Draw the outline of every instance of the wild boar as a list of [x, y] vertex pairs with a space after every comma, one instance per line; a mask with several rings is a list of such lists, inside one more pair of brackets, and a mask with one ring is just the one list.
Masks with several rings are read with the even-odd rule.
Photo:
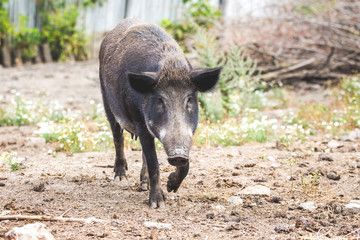
[[159, 165], [155, 148], [154, 139], [158, 138], [164, 147], [170, 164], [176, 167], [176, 171], [169, 175], [167, 183], [167, 192], [176, 192], [189, 170], [189, 153], [192, 143], [192, 139], [198, 124], [198, 92], [205, 92], [214, 88], [219, 78], [221, 68], [194, 70], [176, 41], [161, 28], [156, 25], [143, 23], [136, 19], [124, 19], [106, 35], [102, 42], [99, 56], [101, 89], [105, 111], [112, 130], [116, 152], [115, 167], [114, 165], [115, 180], [120, 180], [126, 176], [127, 164], [124, 154], [124, 143], [123, 130], [130, 132], [134, 137], [139, 137], [142, 148], [143, 163], [140, 178], [142, 190], [146, 190], [150, 187], [149, 205], [153, 208], [159, 207], [164, 208], [164, 196], [160, 186], [159, 177]]

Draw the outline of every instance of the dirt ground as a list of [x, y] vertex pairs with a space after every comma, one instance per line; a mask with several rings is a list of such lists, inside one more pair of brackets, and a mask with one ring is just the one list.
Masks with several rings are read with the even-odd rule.
[[[127, 181], [117, 182], [113, 181], [113, 172], [114, 152], [94, 152], [73, 154], [59, 153], [54, 157], [48, 153], [52, 146], [32, 134], [38, 126], [0, 127], [0, 152], [15, 150], [20, 156], [25, 158], [20, 170], [12, 172], [0, 168], [0, 213], [31, 215], [60, 216], [78, 218], [94, 218], [106, 220], [100, 223], [91, 223], [43, 221], [57, 239], [277, 239], [360, 239], [360, 209], [344, 207], [352, 200], [360, 200], [360, 141], [344, 142], [337, 139], [325, 139], [315, 138], [304, 143], [289, 147], [277, 146], [275, 142], [246, 144], [238, 147], [217, 147], [205, 148], [193, 147], [191, 152], [190, 171], [177, 193], [166, 193], [166, 209], [150, 209], [147, 204], [149, 192], [139, 192], [139, 178], [141, 166], [141, 152], [128, 149], [126, 153], [129, 168]], [[43, 95], [73, 108], [86, 109], [90, 104], [90, 100], [102, 102], [98, 82], [98, 67], [96, 62], [68, 63], [24, 66], [10, 69], [0, 69], [0, 89], [1, 105], [9, 103], [15, 89], [28, 99]], [[167, 163], [165, 152], [159, 151], [162, 187], [165, 192], [167, 177], [175, 169]], [[0, 221], [0, 237], [4, 237], [6, 232], [16, 226], [21, 226], [35, 221], [11, 220]], [[264, 192], [257, 194], [244, 193], [243, 189], [260, 184], [266, 187]], [[168, 229], [151, 228], [146, 226], [146, 222], [166, 223], [171, 224]], [[321, 174], [315, 184], [301, 182], [301, 179], [315, 179], [307, 174], [317, 172]], [[315, 209], [303, 209], [298, 205], [310, 201], [314, 202]], [[298, 159], [291, 166], [287, 159]], [[231, 200], [240, 198], [243, 202], [237, 203]]]

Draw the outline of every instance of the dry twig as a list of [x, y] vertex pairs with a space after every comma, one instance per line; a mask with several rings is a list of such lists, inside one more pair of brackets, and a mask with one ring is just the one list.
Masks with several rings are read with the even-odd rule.
[[54, 221], [73, 222], [81, 222], [86, 223], [101, 222], [105, 222], [105, 220], [98, 219], [93, 217], [91, 218], [65, 218], [61, 216], [57, 217], [44, 216], [36, 215], [6, 215], [4, 216], [0, 216], [0, 221], [5, 220], [29, 220], [48, 221]]

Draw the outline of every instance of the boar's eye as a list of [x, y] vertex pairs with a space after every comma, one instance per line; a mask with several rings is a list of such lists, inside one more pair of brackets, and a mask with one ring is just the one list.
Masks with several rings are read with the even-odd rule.
[[155, 106], [156, 112], [161, 113], [165, 111], [165, 105], [164, 101], [160, 98], [158, 98], [157, 97]]
[[186, 107], [187, 111], [191, 112], [193, 110], [194, 106], [194, 99], [193, 97], [189, 97], [187, 100]]

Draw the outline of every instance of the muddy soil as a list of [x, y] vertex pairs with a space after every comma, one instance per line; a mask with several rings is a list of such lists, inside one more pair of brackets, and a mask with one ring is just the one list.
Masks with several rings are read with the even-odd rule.
[[[248, 144], [237, 147], [217, 147], [205, 148], [193, 147], [191, 154], [190, 171], [177, 193], [166, 193], [166, 209], [150, 209], [147, 204], [149, 192], [141, 192], [139, 186], [139, 178], [141, 166], [141, 152], [127, 149], [126, 154], [129, 168], [127, 181], [115, 182], [113, 178], [114, 152], [93, 152], [73, 154], [59, 153], [54, 156], [48, 153], [53, 147], [32, 134], [38, 126], [0, 127], [0, 152], [15, 150], [20, 156], [25, 158], [20, 170], [12, 172], [4, 168], [0, 168], [0, 213], [5, 214], [60, 216], [76, 218], [94, 218], [106, 220], [100, 223], [91, 223], [44, 221], [56, 239], [277, 239], [360, 239], [360, 209], [345, 207], [353, 200], [360, 200], [360, 141], [346, 142], [335, 139], [315, 138], [295, 146], [285, 147], [274, 142]], [[16, 90], [27, 98], [36, 98], [40, 94], [73, 108], [84, 109], [89, 106], [90, 99], [101, 103], [101, 98], [98, 83], [96, 62], [68, 63], [26, 66], [20, 68], [0, 69], [0, 93], [2, 106], [7, 104]], [[167, 176], [175, 169], [167, 163], [165, 152], [159, 151], [162, 187], [165, 192]], [[0, 224], [0, 238], [4, 237], [5, 233], [16, 226], [21, 226], [35, 221], [23, 220], [2, 220]], [[147, 227], [146, 222], [166, 223], [171, 225], [164, 229]], [[243, 191], [257, 185], [262, 185], [261, 192]], [[310, 201], [314, 203], [314, 208], [300, 207], [299, 205]], [[286, 159], [297, 159], [291, 164]]]

